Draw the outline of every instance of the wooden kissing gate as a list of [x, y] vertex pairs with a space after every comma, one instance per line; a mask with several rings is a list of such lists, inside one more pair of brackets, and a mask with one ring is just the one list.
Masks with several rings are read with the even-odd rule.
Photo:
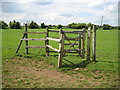
[[[89, 61], [90, 61], [91, 49], [90, 51], [91, 46], [90, 48], [91, 44], [91, 36], [92, 38], [92, 61], [96, 61], [96, 27], [97, 26], [93, 25], [93, 29], [92, 30], [90, 26], [86, 32], [86, 29], [82, 29], [81, 31], [63, 31], [61, 28], [59, 31], [55, 30], [50, 30], [47, 28], [46, 27], [46, 32], [28, 32], [27, 25], [26, 23], [25, 26], [25, 31], [23, 35], [22, 39], [20, 39], [20, 43], [16, 51], [17, 54], [23, 41], [25, 41], [26, 45], [26, 54], [30, 54], [28, 52], [28, 48], [45, 48], [46, 52], [46, 56], [49, 56], [49, 52], [55, 52], [59, 53], [58, 60], [58, 67], [59, 69], [62, 65], [62, 63], [63, 57], [64, 57], [66, 53], [78, 53], [78, 54], [81, 58], [85, 58], [85, 52], [86, 54], [86, 60]], [[45, 42], [45, 46], [28, 46], [28, 41], [30, 40], [44, 40]], [[46, 34], [46, 37], [43, 39], [29, 39], [28, 36], [29, 33], [40, 34]], [[49, 40], [55, 41], [59, 43], [59, 49], [54, 48], [53, 46], [49, 45]], [[49, 36], [49, 32], [54, 32], [59, 33], [59, 38], [53, 38]], [[78, 36], [74, 38], [67, 37], [66, 34], [68, 33], [73, 34], [77, 34]], [[85, 51], [85, 46], [86, 34], [87, 32], [87, 51]], [[70, 45], [70, 48], [69, 49], [65, 49], [64, 46], [66, 45]], [[78, 47], [76, 50], [74, 46], [74, 45], [78, 45]], [[66, 40], [70, 43], [65, 43], [65, 41]], [[55, 51], [50, 51], [49, 48], [53, 50]], [[71, 41], [74, 41], [74, 43], [71, 43]], [[71, 49], [72, 46], [75, 49]], [[78, 42], [78, 43], [75, 42], [79, 41]]]

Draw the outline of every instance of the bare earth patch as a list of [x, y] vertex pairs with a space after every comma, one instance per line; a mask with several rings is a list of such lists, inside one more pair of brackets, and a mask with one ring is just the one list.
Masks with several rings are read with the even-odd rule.
[[[37, 78], [35, 77], [40, 78], [41, 78], [45, 79], [49, 81], [50, 80], [55, 81], [54, 85], [55, 84], [56, 86], [58, 82], [61, 84], [66, 86], [73, 85], [72, 87], [77, 87], [81, 84], [83, 84], [79, 81], [78, 80], [80, 79], [73, 77], [72, 77], [69, 75], [65, 74], [61, 72], [50, 70], [46, 68], [41, 70], [40, 68], [44, 67], [41, 65], [45, 65], [45, 63], [41, 62], [41, 64], [38, 64], [42, 66], [31, 67], [27, 66], [29, 67], [18, 66], [19, 68], [18, 69], [22, 71], [25, 71], [23, 72], [30, 75], [34, 78]], [[48, 65], [48, 68], [52, 66]], [[52, 83], [51, 81], [50, 83]]]
[[[4, 63], [3, 70], [4, 71], [3, 76], [3, 84], [2, 82], [4, 89], [5, 87], [20, 88], [87, 88], [100, 86], [100, 85], [104, 79], [105, 78], [101, 76], [103, 76], [102, 73], [97, 71], [94, 73], [91, 72], [90, 74], [94, 76], [90, 78], [86, 75], [79, 72], [78, 72], [74, 74], [69, 75], [65, 73], [61, 72], [59, 72], [56, 70], [49, 70], [54, 67], [51, 65], [49, 65], [42, 61], [26, 60], [13, 59], [9, 61], [8, 60], [3, 62]], [[75, 70], [74, 72], [76, 72]]]

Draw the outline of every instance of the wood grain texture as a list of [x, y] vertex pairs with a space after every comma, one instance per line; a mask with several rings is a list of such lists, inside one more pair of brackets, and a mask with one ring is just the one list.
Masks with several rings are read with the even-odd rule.
[[[28, 46], [27, 48], [28, 44], [28, 40], [25, 41], [26, 47], [26, 54], [30, 53], [28, 51]], [[25, 24], [25, 32], [27, 32], [27, 24]], [[25, 38], [28, 39], [28, 35], [29, 34], [25, 33]]]
[[60, 29], [59, 34], [61, 42], [59, 42], [59, 49], [60, 53], [59, 51], [58, 62], [58, 67], [59, 69], [62, 65], [62, 61], [64, 54], [64, 41], [65, 35], [63, 33], [62, 29]]
[[55, 38], [48, 37], [45, 39], [50, 40], [60, 42], [62, 40]]
[[24, 33], [28, 33], [39, 34], [46, 34], [48, 32], [22, 32]]
[[91, 40], [91, 27], [88, 28], [88, 32], [87, 43], [87, 61], [91, 60], [90, 59], [90, 52]]
[[96, 61], [96, 25], [94, 25], [93, 28], [93, 35], [92, 48], [92, 61]]

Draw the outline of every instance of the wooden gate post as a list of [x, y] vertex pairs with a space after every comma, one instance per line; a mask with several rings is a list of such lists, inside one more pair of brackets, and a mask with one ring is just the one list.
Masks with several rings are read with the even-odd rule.
[[64, 39], [65, 37], [63, 32], [62, 29], [60, 29], [59, 34], [60, 39], [59, 46], [59, 52], [58, 63], [58, 67], [59, 69], [62, 65], [62, 61], [64, 53]]
[[[78, 48], [81, 49], [81, 33], [79, 33], [79, 39]], [[79, 49], [78, 54], [80, 57], [81, 55], [81, 51]]]
[[93, 35], [92, 48], [92, 61], [96, 61], [96, 25], [93, 25]]
[[82, 35], [82, 58], [85, 58], [85, 40], [86, 34], [85, 36], [86, 32], [85, 34], [86, 31], [84, 27]]
[[91, 40], [91, 27], [88, 28], [88, 32], [87, 43], [87, 61], [91, 60], [90, 59], [90, 52]]
[[[49, 47], [46, 46], [49, 45], [49, 40], [47, 40], [45, 41], [46, 51], [46, 56], [49, 56]], [[46, 31], [46, 38], [49, 37], [49, 31], [47, 26]]]
[[[26, 42], [26, 54], [30, 54], [28, 52], [28, 40], [24, 41]], [[27, 24], [25, 24], [25, 32], [28, 32], [27, 29]], [[28, 34], [26, 33], [25, 34], [25, 38], [27, 39], [28, 38]]]

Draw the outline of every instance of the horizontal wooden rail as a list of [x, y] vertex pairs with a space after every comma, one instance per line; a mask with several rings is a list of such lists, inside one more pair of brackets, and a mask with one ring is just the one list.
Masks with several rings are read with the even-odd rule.
[[56, 51], [50, 51], [48, 52], [59, 53]]
[[65, 52], [74, 51], [81, 51], [83, 49], [64, 49]]
[[[59, 53], [56, 51], [48, 51], [54, 53]], [[72, 52], [68, 51], [67, 53], [79, 53], [77, 52]], [[64, 52], [66, 52], [65, 50]]]
[[63, 45], [79, 45], [76, 43], [66, 43]]
[[25, 33], [29, 33], [40, 34], [46, 34], [48, 32], [22, 32]]
[[44, 46], [25, 46], [28, 48], [47, 48]]
[[69, 33], [74, 34], [83, 33], [83, 31], [62, 31], [65, 33]]
[[[80, 30], [82, 31], [63, 31], [61, 32], [67, 33], [76, 34], [83, 33], [85, 31]], [[49, 30], [49, 32], [58, 32], [60, 31], [54, 30]], [[86, 30], [85, 32], [87, 32]]]
[[[78, 41], [79, 39], [79, 37], [72, 38], [68, 37], [65, 37], [65, 40], [74, 40]], [[81, 37], [81, 39], [82, 39], [82, 38]]]
[[79, 53], [77, 52], [69, 52], [71, 51], [67, 52], [68, 53]]
[[47, 37], [46, 39], [49, 40], [51, 40], [59, 42], [62, 41], [60, 39], [56, 38]]
[[47, 30], [50, 32], [58, 32], [60, 31], [54, 30]]
[[26, 40], [24, 41], [33, 40], [47, 40], [45, 39], [19, 39], [22, 40]]
[[85, 31], [73, 31], [73, 33], [79, 33], [88, 32], [84, 30]]
[[59, 54], [59, 50], [50, 45], [45, 45], [48, 47], [58, 52]]

